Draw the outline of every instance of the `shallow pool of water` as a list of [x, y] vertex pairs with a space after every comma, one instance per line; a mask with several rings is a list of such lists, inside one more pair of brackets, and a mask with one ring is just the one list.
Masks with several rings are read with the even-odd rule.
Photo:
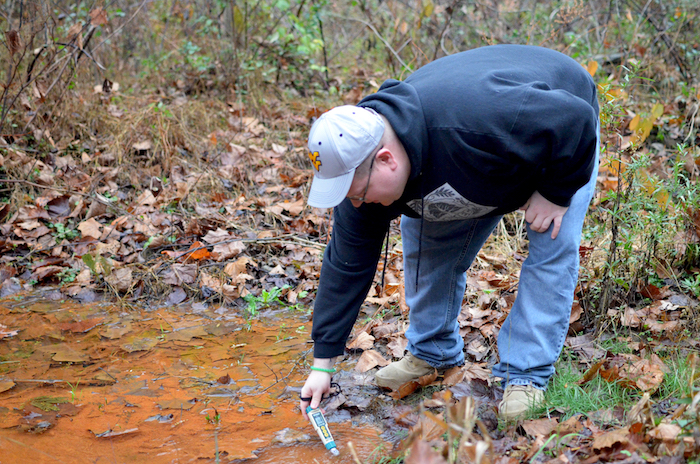
[[307, 374], [306, 359], [310, 359], [310, 323], [305, 313], [288, 311], [249, 321], [224, 308], [138, 310], [106, 305], [83, 305], [65, 302], [0, 300], [0, 322], [8, 333], [17, 332], [0, 340], [0, 462], [133, 463], [210, 462], [241, 462], [272, 463], [355, 462], [347, 443], [352, 442], [358, 456], [364, 460], [383, 444], [377, 429], [369, 425], [355, 426], [349, 421], [330, 424], [342, 456], [333, 459], [298, 410], [298, 392]]

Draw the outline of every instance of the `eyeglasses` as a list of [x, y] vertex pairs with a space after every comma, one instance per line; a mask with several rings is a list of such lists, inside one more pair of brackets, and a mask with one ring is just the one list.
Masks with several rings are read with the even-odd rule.
[[353, 201], [365, 202], [366, 196], [370, 183], [373, 166], [374, 162], [376, 158], [376, 154], [384, 147], [381, 145], [376, 152], [371, 155], [372, 159], [370, 164], [367, 183], [362, 196], [361, 197], [351, 196], [347, 196], [347, 198]]

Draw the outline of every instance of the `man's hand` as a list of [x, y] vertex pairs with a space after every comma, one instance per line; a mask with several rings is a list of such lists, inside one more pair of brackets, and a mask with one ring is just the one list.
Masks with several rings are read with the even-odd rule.
[[557, 238], [561, 225], [562, 219], [568, 208], [557, 205], [544, 198], [539, 192], [535, 191], [526, 204], [520, 209], [525, 211], [525, 220], [530, 224], [530, 228], [536, 232], [545, 233], [553, 223], [553, 227], [551, 237], [553, 239]]
[[[312, 370], [304, 386], [302, 387], [300, 395], [300, 407], [302, 414], [307, 421], [308, 419], [306, 409], [309, 405], [314, 409], [318, 408], [323, 397], [323, 395], [330, 392], [330, 388], [331, 374], [324, 372]], [[315, 359], [314, 365], [318, 367], [328, 368], [332, 367], [332, 359]]]

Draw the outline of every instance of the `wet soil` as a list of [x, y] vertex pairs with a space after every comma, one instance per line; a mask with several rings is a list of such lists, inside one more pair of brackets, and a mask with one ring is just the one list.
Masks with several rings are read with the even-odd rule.
[[[213, 462], [309, 463], [330, 461], [331, 457], [298, 410], [298, 393], [308, 371], [305, 363], [311, 359], [310, 320], [304, 311], [277, 310], [247, 320], [234, 310], [201, 304], [148, 310], [35, 299], [26, 296], [0, 301], [0, 321], [9, 335], [0, 340], [0, 462], [130, 463]], [[387, 429], [365, 413], [380, 395], [360, 374], [352, 373], [352, 364], [343, 367], [353, 386], [340, 397], [357, 396], [349, 409], [339, 410], [330, 405], [328, 420], [342, 456], [332, 462], [355, 463], [348, 447], [350, 442], [363, 462], [380, 447], [389, 448]]]

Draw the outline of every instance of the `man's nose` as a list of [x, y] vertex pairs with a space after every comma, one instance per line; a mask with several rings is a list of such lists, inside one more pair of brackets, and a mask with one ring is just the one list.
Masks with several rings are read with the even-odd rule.
[[351, 200], [352, 205], [357, 208], [361, 206], [363, 203], [362, 201], [358, 200]]

